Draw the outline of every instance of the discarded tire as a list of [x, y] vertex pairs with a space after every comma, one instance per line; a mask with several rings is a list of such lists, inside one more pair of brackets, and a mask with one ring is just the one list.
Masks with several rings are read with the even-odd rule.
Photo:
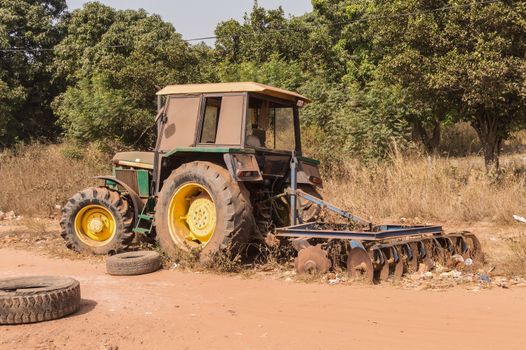
[[161, 268], [161, 257], [157, 252], [151, 251], [136, 251], [134, 252], [130, 252], [118, 254], [111, 256], [106, 259], [106, 264], [107, 272], [111, 275], [137, 275], [149, 273], [156, 271]]
[[57, 319], [72, 313], [79, 309], [81, 296], [79, 282], [73, 278], [52, 276], [34, 276], [32, 277], [21, 277], [0, 279], [0, 324], [15, 324], [30, 323]]

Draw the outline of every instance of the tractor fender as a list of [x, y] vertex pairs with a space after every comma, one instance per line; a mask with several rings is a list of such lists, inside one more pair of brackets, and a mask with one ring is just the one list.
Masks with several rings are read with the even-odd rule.
[[263, 178], [255, 156], [252, 154], [229, 153], [225, 153], [223, 157], [224, 157], [224, 161], [231, 176], [235, 181], [249, 181], [258, 182], [263, 180]]
[[128, 185], [122, 181], [113, 176], [106, 175], [108, 176], [98, 176], [94, 177], [94, 179], [98, 179], [110, 181], [115, 183], [124, 188], [128, 193], [132, 201], [133, 206], [134, 210], [134, 217], [137, 221], [140, 211], [141, 213], [144, 206], [144, 204], [137, 193]]

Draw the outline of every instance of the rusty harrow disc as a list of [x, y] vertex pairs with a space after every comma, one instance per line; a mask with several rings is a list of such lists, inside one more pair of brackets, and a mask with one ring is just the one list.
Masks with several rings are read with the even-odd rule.
[[391, 249], [392, 254], [393, 258], [392, 267], [393, 265], [393, 277], [395, 281], [397, 281], [401, 279], [404, 271], [404, 262], [402, 258], [400, 252], [402, 250], [395, 246], [394, 245]]
[[385, 281], [388, 279], [389, 273], [389, 266], [388, 257], [383, 249], [377, 249], [375, 250], [374, 250], [377, 263], [376, 263], [374, 268], [375, 272], [374, 276], [376, 280], [381, 281]]
[[363, 281], [367, 283], [373, 283], [374, 271], [373, 264], [369, 255], [365, 250], [359, 247], [356, 247], [351, 249], [348, 255], [347, 264], [347, 268], [349, 276], [354, 281]]
[[477, 237], [473, 234], [468, 234], [464, 233], [464, 237], [467, 247], [467, 255], [473, 260], [478, 262], [478, 261], [482, 262], [484, 258], [480, 242]]
[[327, 257], [327, 252], [322, 249], [320, 244], [314, 246], [310, 246], [306, 248], [300, 250], [297, 257], [295, 261], [295, 266], [296, 270], [299, 274], [303, 274], [307, 273], [309, 274], [324, 273], [328, 272], [331, 266], [331, 262]]
[[[409, 251], [404, 251], [403, 254], [406, 258], [405, 263], [406, 271], [410, 274], [417, 272], [419, 267], [420, 251], [418, 242], [412, 242], [407, 245], [405, 245], [406, 249], [409, 247]], [[411, 256], [409, 258], [409, 254], [410, 252]]]

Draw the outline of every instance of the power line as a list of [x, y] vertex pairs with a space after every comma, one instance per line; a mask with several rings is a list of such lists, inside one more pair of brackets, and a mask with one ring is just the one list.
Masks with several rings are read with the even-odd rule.
[[[489, 4], [497, 2], [501, 2], [501, 0], [487, 0], [485, 1], [475, 2], [467, 4], [450, 5], [430, 10], [425, 10], [410, 12], [395, 14], [380, 16], [376, 16], [366, 17], [354, 20], [351, 20], [332, 22], [333, 25], [348, 24], [371, 21], [372, 20], [393, 18], [402, 17], [408, 17], [408, 16], [426, 13], [431, 13], [449, 10], [451, 9], [472, 7], [472, 6]], [[299, 30], [291, 28], [284, 28], [280, 29], [270, 29], [262, 33], [241, 33], [234, 36], [245, 36], [262, 35], [274, 32], [299, 31]], [[220, 38], [217, 36], [208, 36], [210, 37], [192, 38], [183, 40], [188, 42]], [[315, 26], [313, 27], [320, 27], [320, 25]]]
[[[502, 0], [485, 0], [487, 1], [482, 1], [463, 4], [449, 5], [434, 9], [409, 12], [393, 14], [389, 15], [365, 17], [354, 20], [340, 21], [330, 23], [333, 25], [350, 24], [369, 21], [373, 20], [394, 18], [407, 17], [420, 14], [445, 11], [453, 9], [473, 7], [479, 5], [484, 5], [499, 2]], [[265, 35], [270, 33], [274, 33], [296, 31], [302, 31], [295, 28], [282, 28], [280, 29], [270, 29], [264, 32], [256, 33], [242, 33], [234, 35], [234, 37]], [[6, 48], [4, 49], [0, 49], [0, 52], [30, 52], [51, 51], [55, 48], [36, 48], [32, 49], [28, 48]], [[201, 41], [218, 39], [218, 36], [204, 36], [206, 37], [201, 37], [186, 39], [182, 39], [183, 41], [188, 42]], [[116, 48], [129, 47], [129, 45], [113, 45], [109, 46], [105, 46], [102, 48]], [[320, 27], [320, 25], [314, 25], [314, 27]]]

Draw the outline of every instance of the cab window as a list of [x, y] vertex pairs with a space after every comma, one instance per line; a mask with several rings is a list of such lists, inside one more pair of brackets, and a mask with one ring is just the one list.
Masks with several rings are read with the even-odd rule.
[[205, 100], [205, 107], [203, 113], [201, 133], [199, 141], [201, 143], [215, 143], [216, 139], [217, 129], [221, 105], [221, 97], [206, 97]]
[[246, 145], [253, 147], [260, 147], [279, 150], [293, 150], [295, 145], [294, 130], [294, 111], [292, 106], [250, 96], [248, 105], [246, 131]]

